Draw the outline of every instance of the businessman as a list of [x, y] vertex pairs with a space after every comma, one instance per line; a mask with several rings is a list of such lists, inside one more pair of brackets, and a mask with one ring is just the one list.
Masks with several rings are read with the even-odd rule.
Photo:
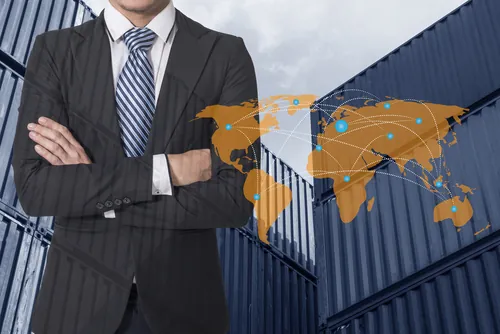
[[[74, 334], [152, 333], [157, 334], [226, 333], [229, 327], [215, 228], [244, 226], [252, 215], [253, 204], [245, 199], [242, 188], [247, 175], [220, 160], [211, 143], [211, 137], [218, 125], [210, 119], [193, 120], [198, 112], [211, 105], [234, 105], [257, 100], [256, 78], [252, 60], [241, 38], [208, 29], [184, 15], [168, 0], [111, 0], [98, 17], [77, 27], [48, 32], [37, 36], [27, 65], [14, 143], [13, 162], [15, 183], [22, 208], [29, 216], [55, 216], [54, 232], [40, 289], [37, 296], [31, 322], [34, 334]], [[258, 165], [260, 144], [258, 139], [253, 145], [255, 159], [244, 159]]]

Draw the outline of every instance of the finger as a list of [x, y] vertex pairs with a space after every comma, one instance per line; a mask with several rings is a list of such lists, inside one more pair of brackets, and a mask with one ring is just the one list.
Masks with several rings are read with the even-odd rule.
[[57, 131], [39, 124], [36, 124], [34, 128], [31, 130], [35, 132], [44, 138], [48, 139], [57, 144], [67, 152], [69, 153], [71, 151], [71, 147], [70, 144], [62, 134]]
[[58, 143], [56, 143], [50, 139], [45, 137], [39, 133], [33, 131], [29, 133], [30, 138], [47, 150], [52, 154], [59, 158], [62, 161], [66, 159], [67, 153]]
[[38, 154], [44, 158], [52, 165], [63, 165], [63, 162], [56, 156], [43, 147], [39, 145], [35, 145], [35, 150]]
[[74, 137], [71, 132], [68, 128], [53, 120], [49, 118], [44, 117], [40, 117], [39, 122], [43, 125], [49, 128], [57, 131], [63, 135], [72, 145], [76, 146], [80, 146], [80, 144]]
[[35, 131], [40, 133], [47, 138], [51, 139], [65, 149], [69, 154], [72, 150], [72, 146], [80, 146], [78, 142], [74, 139], [72, 135], [68, 129], [62, 125], [48, 118], [44, 117], [39, 117], [39, 124], [35, 126]]

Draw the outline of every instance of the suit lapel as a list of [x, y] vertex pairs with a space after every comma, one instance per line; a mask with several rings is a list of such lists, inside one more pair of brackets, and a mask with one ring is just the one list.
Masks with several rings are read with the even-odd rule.
[[73, 87], [72, 86], [73, 94], [77, 94], [77, 98], [72, 100], [78, 102], [71, 106], [70, 110], [81, 119], [91, 124], [95, 129], [117, 145], [122, 148], [115, 98], [115, 93], [109, 37], [107, 35], [103, 12], [95, 19], [94, 24], [81, 25], [74, 30], [80, 35], [80, 38], [71, 38], [71, 46], [76, 74], [79, 79], [79, 84]]
[[[151, 131], [146, 148], [145, 154], [151, 154], [164, 153], [182, 115], [205, 66], [216, 39], [216, 34], [206, 34], [209, 30], [192, 20], [176, 9], [176, 19], [177, 30], [170, 53], [155, 112]], [[105, 24], [103, 10], [92, 25], [83, 25], [74, 29], [82, 38], [71, 40], [71, 47], [74, 59], [74, 64], [80, 84], [72, 89], [81, 95], [75, 100], [80, 102], [70, 109], [79, 117], [93, 125], [95, 129], [117, 145], [123, 153], [115, 99], [115, 95], [110, 47]]]
[[167, 64], [153, 121], [153, 125], [146, 150], [146, 153], [156, 154], [165, 152], [172, 136], [182, 115], [185, 111], [187, 103], [192, 94], [197, 82], [205, 67], [216, 38], [216, 34], [206, 34], [209, 30], [185, 16], [183, 13], [176, 9], [176, 24], [178, 29], [175, 36]]

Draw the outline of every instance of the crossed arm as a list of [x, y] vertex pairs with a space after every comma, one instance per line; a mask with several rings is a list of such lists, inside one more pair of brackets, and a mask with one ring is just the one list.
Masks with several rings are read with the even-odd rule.
[[[126, 206], [141, 202], [153, 200], [152, 188], [153, 156], [149, 155], [133, 158], [124, 158], [104, 164], [91, 162], [81, 145], [73, 138], [63, 115], [66, 111], [62, 99], [57, 66], [45, 45], [43, 36], [38, 36], [36, 40], [27, 66], [14, 142], [13, 166], [15, 183], [20, 202], [25, 212], [32, 216], [84, 216], [101, 215], [110, 209], [96, 207], [95, 203], [108, 201], [114, 198], [127, 198], [131, 201], [122, 205], [122, 210], [126, 210]], [[198, 150], [179, 155], [167, 155], [175, 192], [169, 202], [177, 216], [184, 217], [186, 228], [238, 227], [245, 225], [253, 210], [253, 205], [244, 198], [243, 187], [245, 176], [231, 166], [224, 163], [208, 150]], [[236, 38], [220, 100], [221, 105], [236, 105], [244, 101], [257, 98], [257, 91], [254, 66], [242, 39]], [[186, 201], [196, 200], [202, 208], [198, 214], [186, 211]], [[189, 171], [185, 166], [198, 167], [197, 172]], [[33, 130], [28, 129], [28, 124], [36, 126]], [[129, 182], [135, 179], [139, 182]]]
[[[153, 174], [164, 173], [155, 178], [156, 175], [153, 175], [153, 194], [172, 195], [171, 186], [185, 186], [197, 182], [201, 182], [208, 181], [211, 177], [211, 158], [209, 149], [202, 149], [198, 150], [193, 150], [180, 154], [174, 154], [168, 155], [168, 163], [166, 154], [157, 154], [153, 156]], [[30, 131], [29, 136], [35, 143], [34, 148], [36, 152], [53, 166], [58, 166], [78, 164], [92, 164], [91, 160], [86, 153], [84, 149], [74, 137], [68, 128], [49, 118], [44, 117], [40, 117], [37, 123], [29, 123], [27, 127]], [[108, 218], [115, 218], [115, 213], [113, 209], [104, 213], [104, 216]], [[166, 188], [163, 183], [167, 183]], [[162, 163], [166, 163], [165, 167]]]

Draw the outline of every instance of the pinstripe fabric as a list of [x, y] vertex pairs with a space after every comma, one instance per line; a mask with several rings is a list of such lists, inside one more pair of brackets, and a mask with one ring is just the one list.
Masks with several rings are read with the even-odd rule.
[[152, 124], [155, 107], [155, 86], [153, 68], [147, 54], [152, 46], [157, 34], [147, 28], [139, 28], [135, 27], [128, 31], [124, 35], [124, 41], [129, 49], [130, 53], [126, 63], [121, 72], [117, 83], [116, 96], [117, 108], [122, 142], [125, 152], [128, 157], [136, 157], [144, 154]]
[[[103, 10], [99, 18], [74, 28], [57, 30], [37, 37], [29, 59], [20, 103], [18, 123], [12, 159], [19, 202], [30, 216], [57, 216], [52, 239], [65, 240], [71, 247], [61, 250], [50, 246], [43, 279], [34, 309], [31, 323], [32, 331], [38, 334], [111, 334], [118, 328], [126, 306], [129, 290], [122, 283], [130, 286], [132, 275], [136, 275], [144, 315], [154, 333], [226, 333], [230, 324], [217, 246], [216, 227], [242, 227], [252, 215], [253, 202], [247, 201], [242, 190], [246, 177], [236, 169], [229, 171], [213, 150], [212, 181], [194, 185], [187, 191], [176, 192], [174, 196], [154, 196], [151, 191], [151, 157], [157, 152], [172, 154], [196, 148], [207, 148], [215, 126], [209, 122], [190, 122], [212, 100], [228, 106], [258, 99], [254, 66], [242, 38], [208, 29], [176, 10], [174, 24], [178, 27], [165, 71], [163, 89], [158, 99], [153, 126], [146, 149], [142, 156], [122, 159], [121, 137], [117, 110], [105, 111], [116, 106], [112, 52], [106, 30]], [[83, 165], [47, 166], [34, 173], [40, 162], [30, 140], [26, 125], [39, 115], [45, 115], [61, 121], [86, 143], [96, 161], [91, 169]], [[117, 209], [116, 199], [122, 199], [116, 219], [107, 219], [100, 214], [111, 209]], [[66, 113], [66, 105], [75, 106], [75, 112]], [[107, 201], [112, 202], [112, 208], [97, 206]], [[114, 272], [119, 281], [108, 278]], [[102, 273], [100, 267], [111, 269]], [[43, 194], [35, 189], [46, 189]], [[62, 94], [61, 87], [68, 88]]]

